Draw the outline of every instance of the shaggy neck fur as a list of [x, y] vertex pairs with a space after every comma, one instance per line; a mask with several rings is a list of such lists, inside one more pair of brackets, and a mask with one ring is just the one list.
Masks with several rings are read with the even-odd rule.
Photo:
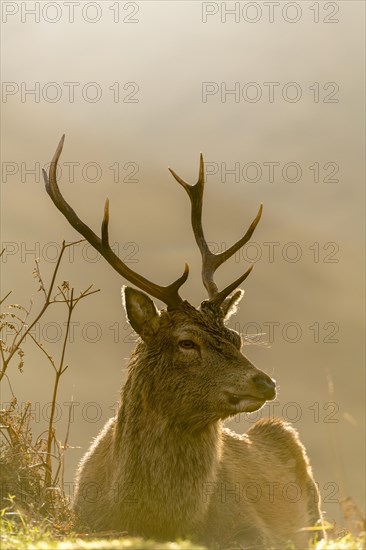
[[[215, 482], [221, 455], [221, 425], [219, 421], [207, 424], [199, 430], [192, 431], [147, 400], [147, 390], [143, 384], [145, 378], [137, 376], [140, 367], [147, 359], [140, 343], [131, 361], [129, 378], [122, 390], [121, 401], [115, 429], [115, 462], [118, 466], [118, 476], [133, 492], [134, 503], [123, 510], [125, 520], [129, 516], [129, 531], [133, 533], [141, 524], [141, 514], [143, 514], [145, 527], [144, 535], [159, 538], [189, 537], [193, 533], [199, 531], [209, 504], [207, 495]], [[153, 384], [153, 376], [149, 382]]]

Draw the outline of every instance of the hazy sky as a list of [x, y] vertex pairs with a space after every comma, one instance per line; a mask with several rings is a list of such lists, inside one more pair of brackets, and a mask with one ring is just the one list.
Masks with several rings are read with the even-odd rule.
[[[60, 188], [85, 222], [98, 232], [106, 195], [111, 201], [110, 237], [131, 267], [160, 284], [170, 284], [182, 271], [187, 260], [192, 270], [181, 294], [196, 305], [206, 297], [200, 278], [200, 259], [190, 227], [189, 199], [167, 171], [169, 165], [190, 183], [196, 182], [200, 150], [205, 154], [207, 179], [204, 213], [205, 234], [216, 252], [240, 238], [263, 202], [265, 211], [250, 245], [218, 271], [218, 285], [227, 284], [254, 262], [256, 267], [244, 286], [246, 293], [240, 312], [230, 324], [245, 334], [263, 333], [245, 352], [256, 365], [277, 379], [280, 389], [275, 413], [293, 421], [308, 449], [330, 521], [339, 517], [339, 499], [350, 495], [363, 507], [364, 415], [364, 3], [356, 1], [318, 2], [162, 2], [152, 1], [132, 2], [2, 2], [2, 240], [5, 251], [1, 265], [2, 294], [14, 290], [7, 302], [27, 305], [33, 295], [35, 314], [42, 303], [32, 272], [37, 255], [46, 281], [53, 271], [56, 252], [63, 238], [76, 241], [79, 237], [55, 208], [42, 187], [41, 168], [50, 161], [62, 133], [67, 133], [60, 165]], [[120, 286], [125, 282], [83, 243], [64, 261], [59, 280], [70, 280], [78, 292], [93, 282], [102, 292], [84, 301], [76, 311], [73, 339], [66, 355], [70, 367], [61, 381], [59, 435], [63, 438], [71, 395], [77, 404], [69, 442], [77, 448], [69, 451], [66, 475], [71, 482], [77, 461], [110, 414], [125, 374], [126, 360], [134, 346], [120, 302]], [[8, 369], [19, 402], [34, 401], [36, 418], [35, 434], [43, 429], [51, 394], [52, 372], [44, 358], [27, 341], [24, 374]], [[67, 311], [55, 307], [36, 330], [45, 345], [58, 358]], [[242, 432], [249, 423], [242, 419], [229, 425]], [[9, 400], [9, 390], [4, 387], [3, 400]]]

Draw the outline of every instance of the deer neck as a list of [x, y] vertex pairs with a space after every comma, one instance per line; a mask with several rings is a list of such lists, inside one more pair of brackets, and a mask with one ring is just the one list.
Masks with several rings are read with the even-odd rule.
[[[164, 462], [164, 470], [162, 474], [165, 478], [171, 472], [174, 477], [180, 467], [189, 477], [193, 471], [186, 466], [194, 462], [199, 471], [207, 470], [207, 472], [216, 467], [221, 458], [222, 438], [221, 422], [215, 421], [193, 428], [185, 423], [163, 414], [143, 402], [143, 396], [127, 381], [122, 396], [117, 418], [115, 437], [120, 444], [120, 450], [129, 455], [134, 455], [134, 461], [150, 465], [155, 470], [154, 458], [160, 462]], [[131, 444], [133, 449], [126, 450]], [[202, 463], [202, 469], [198, 468]]]
[[120, 408], [118, 412], [115, 430], [115, 462], [125, 482], [134, 484], [136, 491], [144, 505], [140, 512], [154, 515], [157, 510], [159, 517], [153, 520], [153, 524], [171, 525], [171, 536], [180, 536], [186, 534], [195, 526], [200, 525], [209, 506], [209, 495], [216, 480], [222, 453], [221, 422], [211, 423], [198, 430], [189, 430], [183, 425], [161, 415], [156, 411], [147, 409], [141, 401], [141, 396], [129, 379], [123, 389]]

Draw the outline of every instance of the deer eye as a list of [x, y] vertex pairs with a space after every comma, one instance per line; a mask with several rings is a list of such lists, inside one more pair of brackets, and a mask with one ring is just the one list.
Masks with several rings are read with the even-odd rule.
[[179, 341], [180, 348], [181, 347], [185, 349], [192, 349], [197, 347], [195, 343], [192, 340], [187, 339]]

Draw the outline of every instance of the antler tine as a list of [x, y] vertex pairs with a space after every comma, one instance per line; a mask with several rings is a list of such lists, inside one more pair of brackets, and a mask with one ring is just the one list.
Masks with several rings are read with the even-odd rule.
[[104, 214], [101, 229], [102, 241], [102, 245], [106, 247], [109, 247], [109, 232], [108, 228], [109, 222], [109, 200], [110, 199], [106, 198], [104, 209]]
[[256, 216], [249, 227], [244, 236], [235, 243], [228, 249], [221, 253], [215, 255], [215, 269], [218, 267], [233, 255], [249, 241], [256, 227], [260, 220], [263, 210], [263, 204], [260, 204], [258, 212]]
[[222, 253], [215, 254], [210, 251], [204, 235], [202, 224], [202, 214], [204, 183], [204, 164], [202, 152], [200, 158], [199, 178], [195, 185], [190, 185], [181, 178], [170, 168], [169, 169], [173, 176], [184, 188], [189, 196], [191, 203], [191, 221], [194, 235], [202, 256], [202, 279], [209, 296], [209, 300], [213, 303], [220, 305], [228, 294], [244, 281], [254, 267], [252, 266], [240, 277], [220, 292], [214, 280], [214, 274], [217, 268], [234, 254], [248, 242], [252, 235], [261, 217], [263, 209], [262, 203], [257, 214], [243, 237]]
[[57, 166], [63, 147], [65, 136], [64, 134], [59, 143], [50, 165], [49, 177], [43, 169], [46, 190], [55, 205], [77, 231], [82, 234], [85, 238], [107, 261], [115, 270], [127, 280], [142, 290], [165, 303], [170, 309], [174, 309], [183, 301], [179, 294], [179, 289], [187, 279], [189, 271], [189, 267], [186, 262], [184, 271], [181, 277], [166, 287], [158, 285], [143, 277], [131, 269], [114, 253], [109, 244], [108, 230], [109, 218], [109, 202], [108, 198], [106, 199], [101, 230], [101, 239], [80, 219], [63, 197], [59, 189], [57, 182]]
[[226, 297], [238, 287], [248, 276], [251, 272], [254, 266], [253, 263], [243, 275], [242, 275], [232, 283], [230, 284], [221, 291], [216, 294], [210, 301], [212, 303], [218, 305], [218, 306], [222, 304]]
[[191, 221], [194, 234], [197, 243], [203, 257], [211, 254], [209, 248], [205, 239], [202, 224], [202, 210], [203, 202], [204, 180], [204, 163], [202, 153], [200, 155], [200, 164], [198, 182], [194, 185], [190, 185], [181, 178], [169, 167], [169, 170], [174, 177], [186, 191], [189, 196], [192, 205], [191, 216]]
[[190, 185], [181, 178], [169, 167], [169, 170], [173, 176], [187, 192], [191, 202], [191, 222], [194, 235], [202, 257], [202, 277], [203, 283], [208, 293], [210, 298], [214, 297], [218, 291], [217, 287], [213, 279], [214, 268], [212, 263], [214, 259], [215, 255], [211, 253], [204, 235], [202, 223], [203, 191], [204, 193], [204, 165], [203, 156], [201, 152], [200, 157], [199, 175], [197, 183], [194, 185]]

